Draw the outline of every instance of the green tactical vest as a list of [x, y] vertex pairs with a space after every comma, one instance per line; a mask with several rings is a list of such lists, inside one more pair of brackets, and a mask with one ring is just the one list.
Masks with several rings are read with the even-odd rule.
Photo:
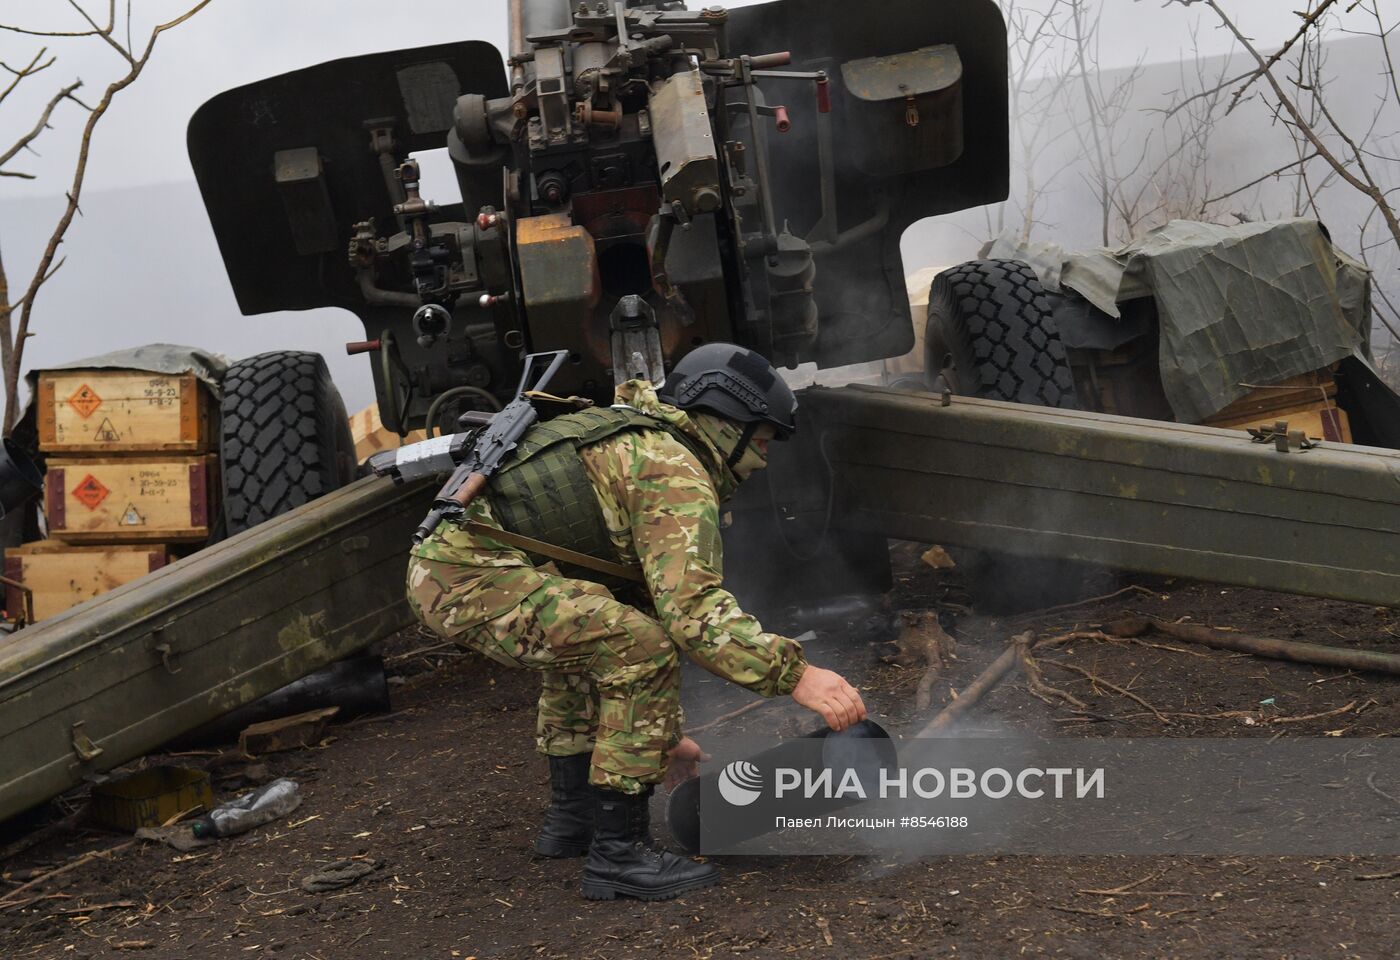
[[[622, 562], [607, 530], [606, 519], [578, 450], [625, 431], [664, 430], [705, 461], [693, 441], [664, 421], [627, 408], [588, 408], [540, 422], [527, 431], [509, 461], [491, 477], [486, 494], [495, 517], [507, 531], [606, 560]], [[594, 581], [614, 588], [628, 582], [602, 573], [555, 561], [563, 576]], [[543, 564], [550, 558], [531, 554], [532, 563]]]

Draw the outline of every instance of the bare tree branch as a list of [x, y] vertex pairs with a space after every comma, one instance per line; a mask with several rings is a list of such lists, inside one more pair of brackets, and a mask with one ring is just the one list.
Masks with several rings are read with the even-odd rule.
[[1295, 169], [1301, 165], [1318, 156], [1317, 152], [1313, 152], [1287, 163], [1244, 184], [1232, 190], [1204, 201], [1206, 206], [1228, 199], [1256, 186], [1272, 178], [1277, 178], [1289, 171]]
[[[1369, 250], [1365, 237], [1368, 226], [1375, 213], [1374, 209], [1367, 217], [1358, 230], [1359, 242], [1359, 255], [1364, 265], [1374, 273], [1374, 268], [1369, 259]], [[1377, 283], [1373, 285], [1375, 291], [1394, 316], [1400, 317], [1400, 312], [1396, 308], [1396, 304], [1392, 302], [1387, 292], [1382, 284]], [[1372, 310], [1374, 314], [1386, 328], [1397, 343], [1400, 344], [1400, 332], [1384, 315], [1381, 311]]]
[[[1315, 125], [1304, 116], [1297, 103], [1284, 89], [1272, 69], [1273, 60], [1266, 60], [1221, 7], [1218, 0], [1171, 0], [1188, 6], [1190, 2], [1203, 2], [1213, 10], [1222, 24], [1256, 63], [1258, 75], [1266, 80], [1278, 105], [1292, 119], [1296, 133], [1307, 141], [1322, 160], [1328, 164], [1344, 182], [1374, 202], [1396, 244], [1400, 247], [1400, 221], [1386, 199], [1384, 190], [1371, 174], [1353, 139], [1338, 125], [1322, 98], [1315, 98], [1317, 105], [1332, 128], [1352, 153], [1355, 168], [1335, 153], [1323, 139]], [[1309, 31], [1319, 22], [1316, 14], [1333, 5], [1334, 0], [1323, 0], [1310, 16], [1304, 19]]]
[[1149, 108], [1157, 112], [1161, 112], [1165, 117], [1169, 117], [1190, 106], [1193, 102], [1214, 97], [1252, 75], [1255, 71], [1245, 71], [1198, 92], [1181, 100], [1173, 102], [1168, 108]]
[[[1324, 15], [1338, 0], [1322, 0], [1316, 8], [1310, 12], [1297, 14], [1302, 18], [1302, 23], [1296, 33], [1277, 51], [1257, 69], [1250, 74], [1249, 79], [1235, 92], [1226, 113], [1233, 111], [1250, 86], [1262, 76], [1268, 73], [1289, 51], [1295, 44], [1304, 39]], [[1213, 8], [1214, 3], [1207, 0]], [[1229, 25], [1232, 30], [1234, 25]], [[1234, 31], [1238, 37], [1238, 31]]]
[[[1104, 143], [1104, 134], [1100, 128], [1103, 117], [1103, 111], [1095, 90], [1089, 79], [1088, 55], [1087, 50], [1089, 39], [1085, 32], [1083, 20], [1084, 16], [1083, 0], [1070, 0], [1075, 58], [1089, 119], [1088, 125], [1096, 159], [1095, 173], [1097, 178], [1101, 215], [1102, 244], [1109, 245], [1109, 220], [1111, 205], [1109, 196], [1108, 167], [1108, 156]], [[1095, 63], [1095, 73], [1099, 72]]]
[[50, 57], [47, 61], [40, 63], [48, 48], [43, 46], [35, 55], [28, 65], [18, 70], [0, 61], [0, 68], [13, 75], [14, 79], [0, 93], [0, 103], [2, 103], [24, 79], [31, 77], [52, 66], [56, 61], [56, 57]]
[[1379, 12], [1379, 4], [1373, 0], [1369, 10], [1377, 25], [1376, 35], [1379, 40], [1386, 66], [1386, 72], [1390, 82], [1390, 91], [1394, 95], [1396, 104], [1400, 105], [1400, 78], [1397, 74], [1389, 45], [1389, 32], [1395, 28], [1395, 24], [1387, 28]]
[[1008, 90], [1011, 150], [1022, 177], [1019, 194], [998, 205], [997, 220], [994, 228], [988, 212], [988, 234], [999, 235], [1005, 231], [1006, 209], [1009, 203], [1019, 208], [1019, 234], [1027, 240], [1034, 227], [1042, 222], [1037, 215], [1038, 204], [1064, 168], [1054, 171], [1042, 179], [1037, 168], [1040, 156], [1071, 131], [1062, 130], [1050, 137], [1051, 121], [1060, 114], [1062, 95], [1071, 77], [1062, 63], [1047, 61], [1060, 55], [1054, 43], [1060, 35], [1060, 18], [1064, 15], [1065, 0], [1055, 0], [1042, 11], [1027, 11], [1015, 0], [1006, 0], [1004, 8], [1009, 37]]
[[[1196, 216], [1212, 194], [1207, 162], [1213, 130], [1232, 83], [1248, 75], [1232, 69], [1227, 57], [1218, 70], [1204, 66], [1195, 28], [1190, 33], [1195, 56], [1181, 62], [1178, 92], [1170, 108], [1138, 107], [1140, 79], [1146, 75], [1145, 54], [1126, 70], [1106, 71], [1099, 66], [1101, 0], [1060, 0], [1029, 13], [1023, 0], [1002, 0], [1009, 33], [1012, 155], [1023, 181], [1007, 205], [1020, 207], [1022, 240], [1028, 239], [1033, 227], [1044, 221], [1045, 198], [1056, 180], [1078, 167], [1078, 178], [1093, 196], [1098, 215], [1099, 243], [1110, 244], [1131, 238], [1144, 228], [1177, 216]], [[1080, 147], [1054, 169], [1044, 159], [1064, 137], [1076, 138]], [[1160, 124], [1146, 131], [1130, 119], [1136, 114], [1159, 116]], [[1005, 219], [998, 214], [998, 233]]]
[[6, 32], [29, 36], [52, 38], [78, 38], [95, 36], [97, 32], [92, 30], [82, 31], [48, 31], [28, 29], [6, 24], [0, 23], [0, 32]]
[[49, 100], [34, 127], [27, 133], [23, 135], [7, 150], [0, 154], [0, 168], [22, 150], [26, 149], [48, 126], [49, 120], [54, 110], [60, 102], [70, 97], [72, 93], [83, 84], [80, 80], [62, 89]]
[[[129, 67], [125, 75], [107, 86], [100, 100], [90, 108], [82, 133], [71, 184], [66, 195], [67, 203], [21, 296], [11, 303], [8, 282], [0, 268], [0, 364], [3, 368], [5, 383], [4, 429], [7, 435], [12, 428], [18, 412], [18, 388], [25, 344], [29, 336], [33, 309], [40, 289], [62, 266], [65, 261], [56, 255], [73, 220], [80, 212], [80, 196], [87, 169], [93, 133], [98, 123], [108, 110], [115, 96], [138, 79], [147, 63], [161, 34], [184, 23], [208, 5], [212, 0], [200, 0], [180, 15], [153, 28], [139, 54], [129, 44], [125, 47], [111, 36], [116, 28], [116, 0], [109, 0], [107, 27], [97, 24], [75, 0], [68, 1], [94, 29], [77, 32], [46, 32], [1, 25], [0, 29], [28, 35], [74, 37], [98, 37], [122, 53]], [[64, 98], [73, 99], [77, 84], [65, 89], [51, 101], [38, 125], [0, 158], [2, 164], [28, 145], [45, 127], [54, 107]], [[131, 29], [129, 9], [127, 29]], [[12, 323], [18, 313], [18, 324]]]
[[91, 25], [95, 33], [122, 56], [129, 64], [134, 65], [135, 61], [130, 51], [115, 40], [112, 36], [112, 32], [115, 26], [115, 0], [109, 0], [108, 23], [106, 27], [100, 27], [76, 0], [68, 0], [69, 5], [81, 15], [85, 21]]

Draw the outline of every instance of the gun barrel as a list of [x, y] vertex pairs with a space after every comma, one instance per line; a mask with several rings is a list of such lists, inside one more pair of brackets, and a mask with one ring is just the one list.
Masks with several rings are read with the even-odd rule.
[[429, 536], [445, 518], [445, 508], [433, 507], [413, 534], [412, 538], [413, 544], [420, 544]]

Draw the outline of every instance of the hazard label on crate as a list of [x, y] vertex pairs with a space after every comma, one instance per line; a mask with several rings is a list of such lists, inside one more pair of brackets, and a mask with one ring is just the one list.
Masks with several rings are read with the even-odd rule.
[[85, 419], [91, 416], [102, 403], [102, 399], [88, 384], [82, 384], [68, 399], [69, 405], [74, 409]]
[[95, 510], [109, 494], [110, 490], [91, 474], [88, 474], [73, 490], [73, 497], [91, 510]]
[[118, 442], [122, 439], [122, 435], [116, 428], [109, 417], [105, 417], [99, 426], [94, 436], [94, 440], [100, 442]]

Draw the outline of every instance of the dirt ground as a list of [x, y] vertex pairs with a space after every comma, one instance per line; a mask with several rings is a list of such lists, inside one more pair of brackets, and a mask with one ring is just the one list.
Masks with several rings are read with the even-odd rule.
[[[396, 958], [844, 957], [1387, 958], [1400, 954], [1400, 858], [936, 857], [905, 864], [850, 857], [726, 859], [722, 886], [666, 903], [586, 902], [576, 892], [580, 863], [533, 860], [528, 849], [547, 796], [545, 764], [532, 753], [534, 677], [433, 645], [433, 639], [410, 630], [385, 650], [397, 676], [393, 713], [338, 725], [318, 747], [219, 769], [218, 793], [230, 797], [253, 781], [284, 774], [301, 782], [306, 800], [289, 818], [185, 855], [141, 842], [87, 862], [25, 892], [19, 908], [0, 909], [0, 956], [6, 958], [189, 957]], [[1400, 732], [1395, 680], [1266, 660], [1150, 637], [1146, 643], [1078, 641], [1045, 654], [1138, 695], [1145, 706], [1079, 674], [1047, 665], [1045, 679], [1086, 700], [1090, 716], [1034, 699], [1015, 675], [985, 699], [972, 717], [1041, 736], [1393, 736]], [[1133, 610], [1276, 637], [1400, 651], [1400, 625], [1391, 611], [1204, 584], [1138, 581], [1140, 588], [1085, 606], [1000, 619], [972, 615], [956, 575], [936, 574], [906, 545], [895, 548], [898, 580], [891, 607], [937, 608], [959, 641], [959, 661], [933, 688], [935, 711], [1001, 652], [1008, 636], [1027, 628], [1046, 636]], [[826, 624], [808, 648], [813, 661], [840, 668], [859, 681], [873, 714], [894, 731], [920, 728], [913, 695], [922, 671], [887, 663], [892, 617], [860, 615], [848, 624]], [[86, 852], [116, 847], [127, 838], [81, 828], [61, 831], [2, 862], [1, 894]], [[688, 716], [696, 726], [753, 699], [697, 672], [687, 677]], [[352, 886], [320, 895], [302, 892], [301, 877], [342, 857], [369, 861], [375, 869]], [[813, 725], [787, 700], [726, 720], [726, 729], [793, 730]], [[82, 799], [73, 795], [46, 813], [55, 818]], [[0, 845], [24, 838], [19, 825], [11, 824]]]

